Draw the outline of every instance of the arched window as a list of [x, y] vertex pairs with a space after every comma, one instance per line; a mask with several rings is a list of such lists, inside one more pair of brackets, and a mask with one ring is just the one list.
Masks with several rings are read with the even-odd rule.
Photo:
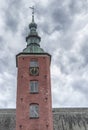
[[38, 118], [39, 116], [39, 105], [37, 104], [30, 104], [30, 118]]
[[32, 81], [30, 81], [30, 93], [38, 93], [38, 81], [34, 80]]

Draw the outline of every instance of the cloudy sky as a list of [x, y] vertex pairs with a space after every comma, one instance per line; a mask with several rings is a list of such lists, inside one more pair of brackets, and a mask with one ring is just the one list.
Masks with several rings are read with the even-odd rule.
[[26, 46], [25, 38], [28, 33], [28, 25], [31, 21], [31, 10], [28, 8], [33, 5], [36, 7], [35, 20], [38, 25], [38, 32], [42, 39], [41, 43], [41, 47], [46, 51], [52, 54], [51, 71], [52, 94], [53, 107], [88, 107], [88, 0], [33, 0], [0, 0], [0, 108], [16, 108], [16, 93], [17, 75], [17, 71], [16, 64], [15, 55], [23, 50]]

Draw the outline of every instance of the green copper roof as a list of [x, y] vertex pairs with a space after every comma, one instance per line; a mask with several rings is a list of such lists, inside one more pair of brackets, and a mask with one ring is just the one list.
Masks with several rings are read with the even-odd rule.
[[[26, 36], [27, 47], [22, 51], [25, 53], [44, 53], [44, 51], [41, 47], [40, 49], [40, 44], [41, 38], [38, 34], [36, 30], [37, 30], [37, 25], [34, 21], [34, 12], [32, 12], [32, 21], [29, 25], [29, 28], [30, 30], [27, 37]], [[34, 10], [33, 9], [33, 11], [34, 11]]]
[[41, 48], [39, 48], [41, 47], [35, 44], [33, 45], [34, 44], [31, 45], [26, 47], [23, 51], [23, 52], [28, 53], [44, 53], [44, 50]]

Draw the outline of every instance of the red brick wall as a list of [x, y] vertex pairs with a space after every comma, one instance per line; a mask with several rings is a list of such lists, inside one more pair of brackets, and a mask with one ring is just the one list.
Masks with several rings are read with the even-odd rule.
[[[24, 55], [22, 54], [17, 57], [18, 70], [17, 85], [17, 101], [16, 118], [16, 130], [23, 130], [53, 130], [52, 112], [52, 108], [51, 93], [50, 73], [50, 56], [46, 55]], [[30, 61], [33, 57], [34, 58], [38, 60], [39, 64], [39, 76], [30, 76], [29, 71], [29, 65]], [[30, 119], [29, 106], [32, 103], [38, 103], [39, 105], [39, 118], [37, 119]], [[29, 84], [30, 80], [38, 80], [39, 82], [39, 93], [37, 94], [31, 94], [29, 90]]]

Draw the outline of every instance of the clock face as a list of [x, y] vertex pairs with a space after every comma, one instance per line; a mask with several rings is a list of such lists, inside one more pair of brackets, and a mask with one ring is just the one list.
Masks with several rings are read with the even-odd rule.
[[35, 76], [39, 75], [39, 68], [37, 67], [31, 67], [30, 70], [30, 75], [34, 75]]

